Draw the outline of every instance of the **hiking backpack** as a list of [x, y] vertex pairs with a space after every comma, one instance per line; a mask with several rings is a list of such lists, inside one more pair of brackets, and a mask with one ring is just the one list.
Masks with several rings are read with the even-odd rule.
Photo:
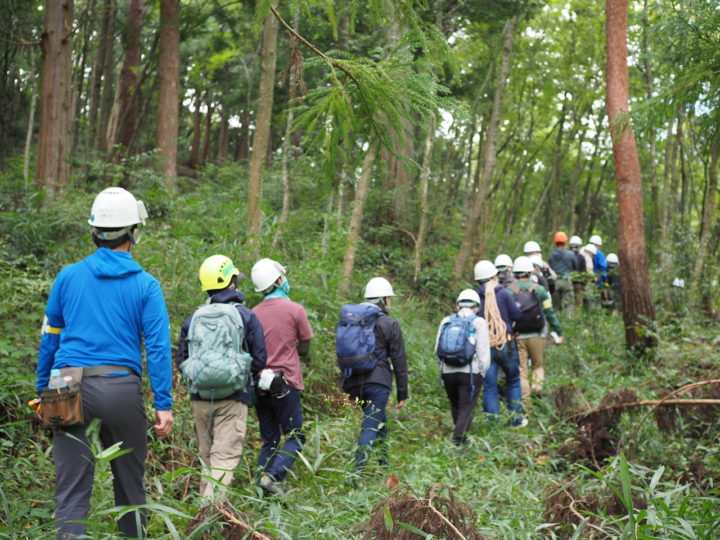
[[377, 306], [369, 304], [346, 304], [341, 308], [339, 320], [336, 326], [336, 352], [338, 368], [347, 376], [354, 372], [368, 372], [373, 370], [381, 358], [385, 356], [385, 350], [375, 356], [375, 349], [376, 343], [374, 330], [378, 317], [383, 313]]
[[197, 393], [202, 399], [223, 399], [240, 390], [245, 390], [249, 377], [252, 358], [243, 348], [244, 336], [244, 325], [235, 303], [212, 303], [208, 302], [198, 308], [193, 315], [187, 336], [189, 352], [188, 358], [180, 365], [180, 369], [191, 393]]
[[515, 322], [514, 329], [520, 333], [527, 333], [540, 332], [545, 325], [545, 320], [541, 301], [536, 291], [537, 285], [534, 284], [527, 289], [521, 289], [514, 285], [510, 286], [515, 298], [515, 302], [521, 312], [521, 318]]
[[475, 353], [475, 344], [471, 342], [471, 338], [475, 333], [474, 320], [477, 316], [461, 317], [454, 313], [441, 327], [436, 353], [439, 359], [447, 365], [457, 367], [464, 367], [471, 363]]

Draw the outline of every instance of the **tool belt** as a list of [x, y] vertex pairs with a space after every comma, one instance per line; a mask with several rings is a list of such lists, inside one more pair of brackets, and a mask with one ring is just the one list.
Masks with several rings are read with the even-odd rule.
[[66, 386], [58, 388], [46, 388], [41, 394], [41, 406], [39, 414], [44, 427], [66, 427], [83, 424], [84, 420], [82, 396], [81, 391], [81, 382], [83, 377], [93, 377], [111, 373], [124, 371], [130, 374], [132, 370], [126, 366], [112, 365], [101, 365], [85, 367], [69, 367], [60, 369], [61, 378], [70, 377]]

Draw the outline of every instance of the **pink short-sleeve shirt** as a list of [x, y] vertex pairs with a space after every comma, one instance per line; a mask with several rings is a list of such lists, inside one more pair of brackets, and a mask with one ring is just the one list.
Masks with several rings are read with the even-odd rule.
[[302, 306], [286, 298], [271, 298], [263, 301], [252, 309], [262, 324], [267, 350], [267, 358], [266, 369], [282, 370], [288, 382], [293, 388], [304, 390], [303, 379], [297, 347], [299, 342], [311, 339], [314, 335], [309, 323], [306, 311]]

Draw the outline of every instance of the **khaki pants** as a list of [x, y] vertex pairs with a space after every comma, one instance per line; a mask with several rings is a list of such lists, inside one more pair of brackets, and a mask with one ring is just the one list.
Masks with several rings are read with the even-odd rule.
[[573, 285], [568, 277], [558, 277], [555, 286], [555, 291], [553, 295], [553, 302], [554, 306], [558, 311], [562, 311], [567, 308], [571, 308], [574, 300], [574, 294]]
[[[543, 387], [544, 377], [544, 359], [545, 337], [517, 338], [520, 369], [520, 381], [521, 385], [523, 402], [525, 406], [529, 405], [529, 400], [531, 392], [541, 392]], [[532, 384], [530, 381], [530, 374], [528, 368], [528, 358], [532, 359]]]
[[[199, 444], [199, 452], [203, 465], [203, 475], [220, 482], [225, 486], [231, 483], [233, 476], [233, 472], [240, 460], [246, 433], [247, 417], [247, 404], [231, 400], [209, 401], [197, 400], [191, 402], [196, 431]], [[214, 494], [215, 483], [204, 477], [200, 481], [200, 494], [211, 501], [224, 497], [224, 493]]]

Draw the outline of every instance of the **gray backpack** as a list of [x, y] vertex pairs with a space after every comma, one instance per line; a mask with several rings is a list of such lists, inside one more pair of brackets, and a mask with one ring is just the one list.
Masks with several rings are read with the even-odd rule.
[[188, 358], [180, 365], [180, 369], [191, 393], [197, 393], [202, 399], [224, 399], [237, 391], [246, 389], [252, 358], [243, 348], [244, 338], [244, 328], [242, 319], [234, 303], [211, 303], [208, 302], [198, 308], [192, 318], [187, 337], [189, 352]]

